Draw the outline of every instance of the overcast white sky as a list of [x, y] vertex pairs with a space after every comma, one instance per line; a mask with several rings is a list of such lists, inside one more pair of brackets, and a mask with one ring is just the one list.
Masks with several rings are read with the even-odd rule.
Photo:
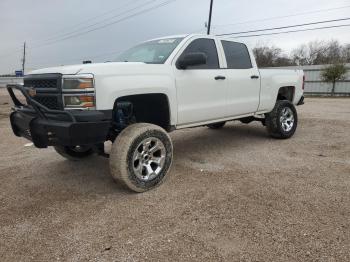
[[[175, 0], [168, 5], [158, 8], [151, 8], [170, 0], [97, 0], [0, 0], [0, 74], [13, 73], [15, 69], [21, 69], [21, 46], [25, 40], [28, 46], [27, 68], [31, 69], [57, 65], [79, 63], [83, 60], [90, 59], [96, 62], [111, 60], [117, 56], [113, 53], [124, 50], [141, 41], [161, 36], [197, 32], [205, 32], [204, 24], [208, 16], [209, 0]], [[213, 34], [259, 29], [350, 17], [350, 0], [345, 0], [248, 0], [244, 1], [232, 0], [214, 0], [213, 27]], [[343, 43], [350, 43], [350, 27], [289, 34], [249, 38], [243, 40], [253, 46], [259, 43], [267, 43], [281, 47], [287, 52], [301, 44], [314, 40], [327, 40], [336, 39]], [[72, 31], [76, 34], [115, 21], [145, 9], [152, 10], [99, 30], [61, 41], [56, 41], [70, 35]], [[345, 7], [340, 9], [304, 15], [246, 23], [248, 21], [296, 14], [340, 7]], [[335, 23], [331, 23], [326, 25], [345, 24], [350, 24], [350, 20]], [[127, 14], [117, 17], [122, 13], [131, 9], [136, 9]], [[215, 27], [215, 25], [233, 24], [228, 26]], [[100, 24], [91, 27], [86, 27], [99, 22]], [[137, 9], [140, 4], [144, 7]]]

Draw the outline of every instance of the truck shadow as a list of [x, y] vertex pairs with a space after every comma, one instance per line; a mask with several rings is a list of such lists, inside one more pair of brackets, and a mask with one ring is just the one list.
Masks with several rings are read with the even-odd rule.
[[[174, 148], [174, 160], [171, 173], [175, 173], [182, 169], [184, 161], [190, 161], [194, 158], [200, 161], [200, 157], [205, 151], [211, 154], [222, 153], [229, 153], [233, 150], [239, 150], [248, 144], [255, 143], [258, 145], [269, 138], [266, 132], [261, 126], [247, 125], [231, 125], [231, 124], [220, 130], [213, 130], [206, 128], [189, 129], [172, 133], [171, 136], [173, 140]], [[62, 159], [56, 153], [52, 152], [52, 158], [56, 159], [47, 166], [47, 176], [52, 184], [59, 184], [65, 187], [80, 191], [82, 193], [94, 192], [96, 194], [123, 194], [121, 195], [130, 194], [130, 191], [125, 188], [119, 183], [114, 181], [110, 174], [109, 165], [109, 159], [101, 157], [94, 157], [88, 160], [79, 162], [73, 162]]]
[[203, 149], [218, 150], [224, 150], [236, 147], [243, 147], [249, 143], [264, 143], [269, 137], [265, 129], [259, 125], [233, 125], [231, 124], [219, 130], [213, 130], [205, 127], [196, 129], [192, 129], [176, 132], [172, 135], [174, 147], [174, 151], [184, 151], [188, 154], [195, 154], [203, 151]]

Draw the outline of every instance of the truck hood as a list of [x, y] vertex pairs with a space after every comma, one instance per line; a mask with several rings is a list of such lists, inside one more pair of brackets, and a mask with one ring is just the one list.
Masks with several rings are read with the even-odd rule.
[[106, 70], [106, 69], [114, 71], [116, 73], [121, 70], [121, 71], [133, 69], [138, 69], [150, 66], [152, 66], [147, 64], [138, 62], [109, 62], [107, 63], [82, 64], [77, 65], [63, 66], [46, 68], [37, 70], [30, 72], [31, 75], [36, 74], [49, 74], [56, 73], [65, 75], [86, 74], [90, 73], [93, 74], [98, 74], [98, 73]]

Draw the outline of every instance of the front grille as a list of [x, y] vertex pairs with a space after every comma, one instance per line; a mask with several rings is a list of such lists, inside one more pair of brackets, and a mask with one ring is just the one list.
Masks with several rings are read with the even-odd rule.
[[44, 89], [42, 88], [54, 89], [58, 87], [58, 80], [56, 79], [24, 79], [24, 85], [27, 87], [32, 87], [36, 89]]
[[36, 96], [33, 97], [34, 100], [50, 109], [55, 110], [63, 110], [62, 94], [61, 87], [62, 76], [59, 74], [43, 74], [41, 75], [29, 75], [24, 78], [24, 86], [28, 88], [32, 88], [36, 89]]
[[33, 100], [37, 100], [36, 101], [50, 109], [57, 110], [61, 109], [60, 108], [58, 98], [57, 96], [37, 96], [33, 98], [35, 99]]

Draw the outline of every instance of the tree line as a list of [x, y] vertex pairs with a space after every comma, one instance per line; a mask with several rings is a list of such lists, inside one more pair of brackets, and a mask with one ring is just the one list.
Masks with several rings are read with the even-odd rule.
[[303, 44], [293, 50], [288, 55], [284, 53], [282, 49], [274, 46], [262, 45], [256, 46], [253, 50], [257, 63], [259, 67], [274, 67], [306, 65], [338, 64], [350, 63], [350, 44], [341, 45], [338, 40], [332, 40], [330, 41], [313, 41], [306, 44]]

